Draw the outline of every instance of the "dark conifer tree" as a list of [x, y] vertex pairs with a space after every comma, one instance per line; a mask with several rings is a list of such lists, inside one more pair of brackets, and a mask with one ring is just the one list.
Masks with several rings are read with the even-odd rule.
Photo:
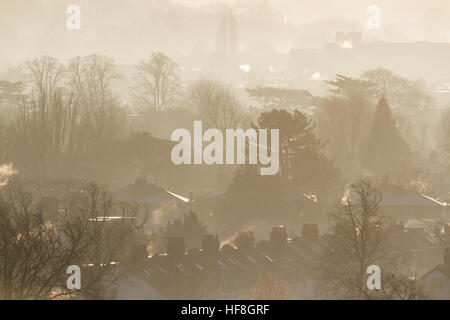
[[396, 126], [395, 121], [392, 116], [391, 111], [386, 99], [382, 96], [376, 108], [373, 125], [367, 138], [365, 157], [365, 166], [375, 174], [377, 178], [382, 179], [386, 176], [393, 178], [398, 178], [402, 170], [407, 167], [409, 161], [410, 153], [409, 145], [405, 142]]

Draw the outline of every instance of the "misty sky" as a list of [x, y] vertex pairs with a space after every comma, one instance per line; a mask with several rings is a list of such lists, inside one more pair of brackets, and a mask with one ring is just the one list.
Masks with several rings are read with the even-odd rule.
[[[220, 2], [232, 5], [237, 18], [239, 37], [243, 47], [250, 41], [265, 41], [277, 51], [288, 52], [293, 47], [304, 46], [317, 46], [326, 41], [337, 31], [353, 31], [364, 25], [367, 5], [376, 4], [382, 8], [383, 41], [450, 41], [450, 12], [448, 0], [293, 0], [173, 0], [94, 0], [0, 0], [0, 37], [2, 44], [0, 51], [0, 64], [16, 63], [45, 54], [65, 60], [72, 56], [93, 53], [107, 54], [120, 63], [133, 63], [154, 50], [163, 51], [171, 55], [190, 54], [197, 52], [212, 52], [215, 45], [219, 14], [221, 9]], [[82, 15], [81, 30], [71, 31], [66, 28], [66, 9], [69, 4], [76, 4], [81, 7]]]

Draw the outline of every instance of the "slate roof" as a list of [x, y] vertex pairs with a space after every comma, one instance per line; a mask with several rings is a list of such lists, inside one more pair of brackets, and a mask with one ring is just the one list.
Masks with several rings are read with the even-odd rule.
[[164, 189], [154, 184], [150, 184], [145, 182], [136, 182], [136, 183], [128, 185], [118, 190], [114, 194], [114, 199], [118, 201], [122, 201], [133, 202], [141, 204], [157, 204], [164, 203], [172, 201], [181, 202], [189, 202], [189, 199], [176, 194], [170, 191]]
[[233, 285], [246, 290], [251, 289], [262, 275], [269, 273], [275, 273], [289, 276], [288, 283], [304, 280], [306, 268], [309, 275], [315, 273], [310, 270], [317, 260], [324, 244], [316, 244], [321, 240], [311, 240], [302, 238], [288, 239], [286, 244], [276, 247], [268, 241], [260, 241], [256, 246], [246, 249], [239, 249], [229, 245], [225, 245], [215, 254], [208, 254], [200, 249], [192, 249], [186, 252], [178, 261], [166, 254], [155, 255], [149, 258], [141, 268], [141, 274], [145, 274], [149, 284], [167, 297], [172, 299], [173, 287], [174, 283], [186, 281], [188, 283], [196, 284], [203, 279], [211, 292], [219, 296], [225, 290], [223, 282], [227, 283], [229, 287]]
[[395, 246], [403, 250], [414, 250], [422, 248], [436, 248], [438, 247], [435, 239], [427, 232], [422, 228], [405, 228], [399, 225], [392, 225], [387, 228], [386, 232], [390, 242]]
[[444, 202], [426, 195], [420, 193], [409, 191], [401, 192], [389, 195], [383, 198], [380, 204], [381, 207], [386, 206], [404, 206], [425, 207], [445, 207], [449, 205]]

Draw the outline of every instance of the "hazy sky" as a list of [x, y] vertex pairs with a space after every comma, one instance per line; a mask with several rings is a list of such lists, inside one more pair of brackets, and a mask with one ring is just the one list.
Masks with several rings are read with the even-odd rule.
[[197, 5], [221, 2], [224, 3], [231, 3], [235, 4], [241, 2], [256, 3], [265, 2], [269, 2], [275, 7], [287, 15], [289, 15], [298, 20], [311, 21], [323, 18], [335, 17], [351, 19], [361, 19], [367, 7], [371, 5], [377, 5], [381, 7], [383, 12], [384, 18], [390, 23], [397, 21], [412, 21], [422, 19], [425, 12], [431, 9], [440, 9], [449, 12], [449, 0], [345, 0], [275, 0], [271, 1], [265, 0], [224, 0], [220, 1], [214, 0], [176, 0], [174, 1], [186, 5]]
[[[315, 33], [323, 27], [330, 35], [344, 26], [363, 26], [366, 18], [366, 10], [369, 5], [375, 4], [381, 7], [385, 40], [408, 41], [422, 40], [441, 41], [450, 41], [450, 18], [448, 0], [271, 0], [122, 0], [0, 0], [0, 38], [2, 42], [0, 53], [0, 63], [11, 62], [15, 63], [41, 55], [46, 54], [63, 59], [76, 55], [81, 55], [95, 52], [109, 55], [119, 62], [130, 63], [143, 57], [153, 50], [165, 51], [171, 54], [184, 54], [197, 51], [210, 51], [214, 48], [220, 9], [219, 3], [226, 3], [234, 6], [236, 14], [244, 14], [255, 11], [259, 14], [267, 10], [273, 18], [273, 27], [270, 23], [260, 24], [266, 29], [258, 29], [259, 25], [238, 17], [238, 29], [243, 43], [249, 39], [257, 41], [266, 41], [270, 44], [288, 50], [299, 43], [299, 39], [316, 38], [320, 44], [325, 39], [324, 32]], [[81, 9], [81, 30], [68, 30], [66, 26], [67, 15], [66, 10], [69, 4], [79, 5]], [[279, 29], [283, 22], [296, 29], [283, 30]], [[283, 45], [271, 42], [277, 41], [278, 31]], [[269, 35], [271, 29], [275, 34]]]

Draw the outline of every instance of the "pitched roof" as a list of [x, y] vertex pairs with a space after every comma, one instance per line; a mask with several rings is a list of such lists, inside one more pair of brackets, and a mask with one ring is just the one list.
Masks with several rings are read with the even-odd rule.
[[389, 195], [383, 198], [381, 202], [380, 201], [380, 206], [404, 206], [427, 207], [445, 207], [449, 205], [449, 204], [421, 193], [409, 191], [402, 192]]
[[429, 275], [434, 272], [437, 271], [443, 274], [444, 275], [449, 279], [450, 279], [450, 268], [442, 264], [435, 267], [422, 276], [419, 280], [420, 281], [424, 279]]
[[430, 234], [426, 232], [424, 228], [405, 228], [400, 225], [393, 225], [388, 227], [386, 231], [386, 235], [391, 243], [395, 246], [404, 250], [416, 250], [422, 248], [438, 248], [436, 241], [432, 238]]
[[266, 273], [281, 272], [287, 268], [291, 272], [302, 272], [302, 280], [306, 271], [309, 277], [313, 276], [309, 269], [316, 261], [324, 244], [317, 244], [318, 240], [299, 238], [287, 241], [286, 245], [277, 246], [268, 241], [260, 241], [257, 246], [244, 249], [236, 248], [230, 245], [225, 245], [215, 254], [210, 254], [200, 249], [192, 249], [186, 252], [177, 260], [165, 254], [151, 256], [142, 268], [152, 286], [163, 292], [170, 289], [170, 283], [179, 278], [191, 279], [196, 276], [207, 280], [208, 285], [215, 286], [214, 293], [219, 294], [222, 290], [218, 284], [223, 277], [239, 282], [240, 288], [249, 288], [256, 283], [258, 276]]
[[123, 201], [134, 202], [141, 204], [155, 204], [164, 203], [172, 201], [188, 203], [189, 199], [181, 196], [170, 191], [164, 189], [154, 184], [150, 184], [145, 182], [136, 182], [136, 183], [128, 185], [118, 190], [114, 194], [114, 199], [119, 201]]

